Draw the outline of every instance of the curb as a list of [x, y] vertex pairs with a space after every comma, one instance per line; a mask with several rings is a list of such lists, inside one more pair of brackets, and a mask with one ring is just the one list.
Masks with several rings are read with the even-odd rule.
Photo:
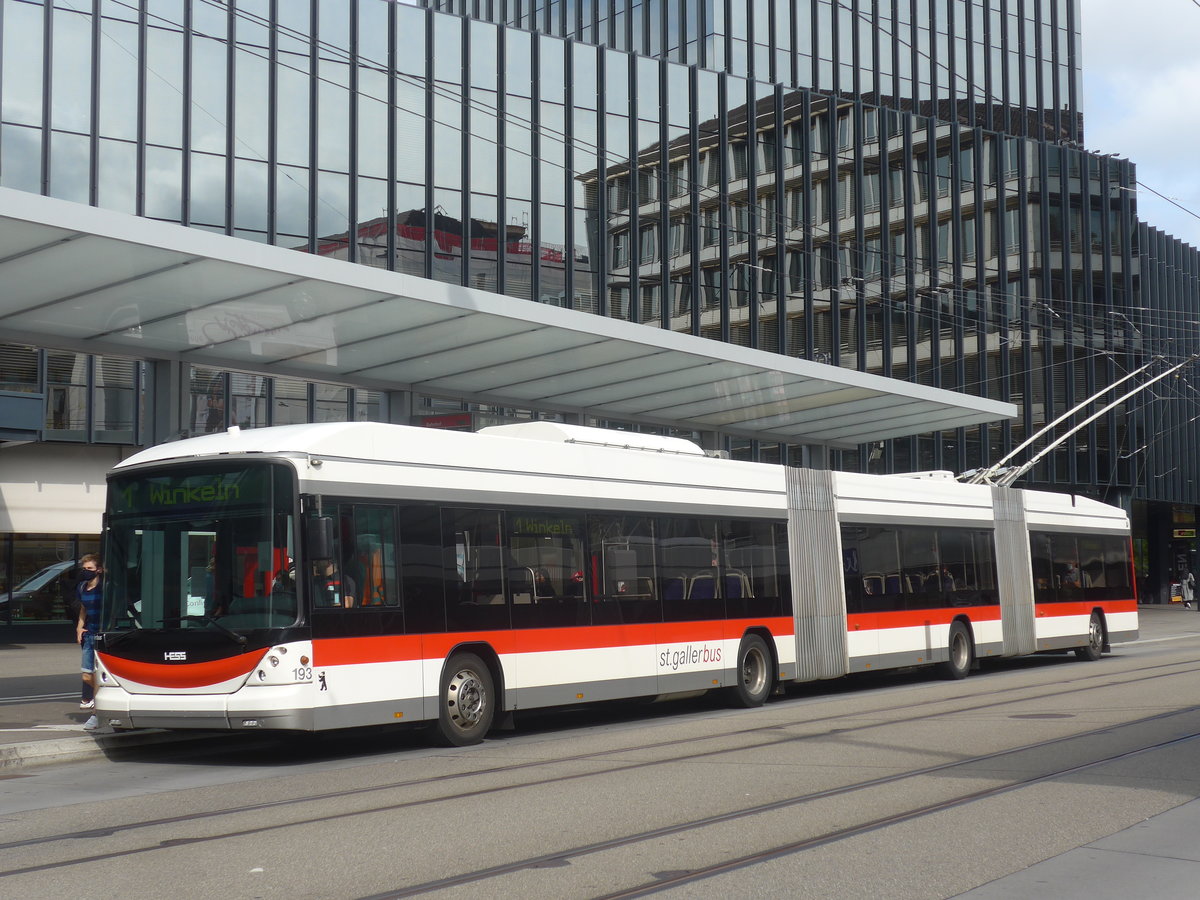
[[97, 734], [53, 740], [36, 741], [0, 746], [0, 772], [7, 774], [19, 769], [55, 763], [83, 761], [109, 756], [111, 751], [129, 749], [166, 743], [176, 743], [199, 739], [200, 735], [181, 734], [155, 729], [147, 729], [120, 733]]

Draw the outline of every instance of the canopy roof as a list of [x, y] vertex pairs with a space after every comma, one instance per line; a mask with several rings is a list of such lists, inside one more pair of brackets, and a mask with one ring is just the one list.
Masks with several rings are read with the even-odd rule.
[[866, 442], [1016, 417], [1016, 406], [836, 367], [327, 258], [21, 192], [0, 188], [0, 333], [4, 340], [104, 354], [179, 360], [210, 367], [455, 397], [482, 402], [733, 433], [759, 439], [847, 447]]

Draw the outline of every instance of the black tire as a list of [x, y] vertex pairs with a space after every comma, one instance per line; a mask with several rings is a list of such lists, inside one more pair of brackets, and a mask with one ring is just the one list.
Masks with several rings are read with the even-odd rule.
[[1075, 654], [1081, 659], [1089, 661], [1096, 661], [1100, 659], [1103, 653], [1104, 643], [1104, 631], [1100, 616], [1097, 612], [1093, 612], [1090, 619], [1088, 641], [1086, 645], [1075, 648]]
[[762, 706], [769, 696], [773, 687], [773, 658], [764, 640], [759, 635], [749, 634], [743, 638], [738, 650], [736, 680], [730, 691], [730, 697], [735, 705], [744, 708], [752, 708]]
[[974, 659], [974, 650], [969, 630], [961, 621], [957, 620], [951, 623], [948, 639], [948, 660], [938, 665], [941, 676], [949, 680], [960, 680], [968, 676]]
[[473, 653], [457, 653], [449, 659], [443, 671], [439, 696], [439, 716], [436, 727], [435, 740], [444, 746], [467, 746], [481, 742], [491, 728], [495, 713], [495, 693], [492, 675], [486, 664]]

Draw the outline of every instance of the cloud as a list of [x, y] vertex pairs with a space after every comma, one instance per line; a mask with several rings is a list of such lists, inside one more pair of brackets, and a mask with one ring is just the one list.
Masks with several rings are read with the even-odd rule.
[[[1135, 162], [1140, 183], [1170, 198], [1193, 213], [1200, 214], [1200, 178], [1195, 165], [1195, 148], [1200, 142], [1200, 114], [1192, 99], [1200, 94], [1200, 63], [1195, 54], [1195, 44], [1200, 35], [1200, 6], [1178, 0], [1145, 0], [1136, 7], [1116, 0], [1082, 0], [1082, 14], [1084, 126], [1086, 147], [1093, 150], [1118, 154]], [[1200, 248], [1200, 219], [1143, 189], [1138, 194], [1138, 211], [1140, 219]]]

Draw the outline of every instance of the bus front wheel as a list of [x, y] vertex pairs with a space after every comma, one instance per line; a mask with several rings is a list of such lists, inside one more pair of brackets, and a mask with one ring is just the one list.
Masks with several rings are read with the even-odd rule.
[[446, 746], [467, 746], [481, 742], [491, 727], [495, 710], [495, 695], [492, 675], [486, 664], [475, 654], [461, 653], [452, 656], [442, 674], [437, 729], [438, 742]]
[[736, 681], [730, 692], [734, 701], [739, 707], [750, 708], [761, 706], [767, 700], [773, 685], [772, 674], [773, 670], [771, 654], [764, 640], [759, 635], [749, 634], [743, 638], [738, 650]]

